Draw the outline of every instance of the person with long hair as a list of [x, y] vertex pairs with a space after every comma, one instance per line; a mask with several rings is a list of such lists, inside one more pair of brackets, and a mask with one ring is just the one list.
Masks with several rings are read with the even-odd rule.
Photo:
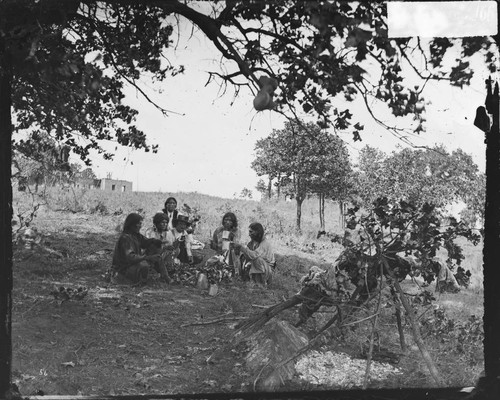
[[237, 252], [240, 251], [243, 253], [245, 260], [251, 265], [248, 272], [251, 280], [257, 284], [266, 285], [270, 282], [275, 264], [275, 256], [270, 242], [266, 239], [263, 226], [259, 223], [256, 222], [249, 225], [249, 236], [251, 240], [246, 246], [235, 242], [232, 246]]
[[160, 261], [160, 254], [154, 254], [146, 255], [143, 251], [152, 245], [161, 246], [161, 241], [157, 239], [153, 238], [148, 239], [140, 233], [142, 226], [143, 217], [140, 214], [132, 213], [126, 217], [122, 231], [115, 246], [112, 262], [113, 269], [120, 275], [135, 283], [146, 283], [148, 276], [150, 263], [155, 263]]
[[238, 222], [235, 214], [231, 212], [226, 212], [223, 216], [221, 226], [214, 231], [210, 244], [210, 248], [214, 250], [219, 254], [225, 256], [225, 261], [233, 271], [233, 272], [239, 268], [239, 260], [235, 253], [235, 251], [231, 244], [234, 243], [239, 243], [241, 238], [241, 233], [238, 227]]
[[162, 210], [165, 215], [167, 215], [167, 230], [169, 230], [173, 229], [178, 215], [177, 204], [177, 200], [173, 197], [168, 197], [165, 202], [163, 210]]
[[168, 217], [165, 213], [156, 213], [153, 218], [153, 226], [146, 230], [145, 235], [148, 238], [154, 238], [161, 241], [161, 246], [156, 246], [152, 245], [147, 248], [146, 254], [160, 254], [161, 258], [159, 262], [153, 264], [154, 269], [159, 273], [161, 277], [166, 283], [170, 283], [171, 279], [168, 273], [167, 265], [171, 264], [172, 252], [175, 248], [168, 243], [167, 235]]
[[166, 232], [166, 242], [174, 248], [176, 263], [192, 264], [199, 260], [194, 260], [191, 248], [191, 240], [192, 236], [186, 231], [190, 224], [187, 216], [179, 214], [174, 223], [174, 228]]

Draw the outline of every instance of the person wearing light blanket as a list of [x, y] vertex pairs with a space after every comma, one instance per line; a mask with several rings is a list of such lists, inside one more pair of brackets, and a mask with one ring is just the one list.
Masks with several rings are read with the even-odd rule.
[[251, 240], [246, 246], [238, 243], [234, 243], [233, 246], [236, 252], [241, 251], [244, 255], [246, 259], [251, 264], [249, 272], [252, 281], [259, 284], [266, 285], [270, 282], [273, 269], [275, 265], [275, 256], [270, 242], [266, 239], [263, 226], [259, 223], [252, 223], [249, 227], [249, 235]]
[[167, 270], [168, 265], [172, 264], [174, 246], [169, 243], [167, 237], [167, 230], [169, 217], [164, 213], [156, 213], [153, 218], [153, 226], [146, 230], [145, 235], [148, 238], [154, 238], [161, 241], [161, 246], [149, 246], [146, 250], [146, 254], [160, 254], [161, 258], [159, 262], [153, 264], [154, 269], [159, 272], [161, 277], [166, 283], [170, 283], [171, 280]]
[[230, 247], [232, 243], [238, 243], [242, 237], [239, 229], [236, 215], [231, 212], [226, 212], [223, 217], [221, 226], [216, 229], [210, 242], [210, 248], [214, 250], [219, 254], [224, 256], [224, 260], [233, 271], [239, 268], [239, 260], [235, 253], [234, 249]]

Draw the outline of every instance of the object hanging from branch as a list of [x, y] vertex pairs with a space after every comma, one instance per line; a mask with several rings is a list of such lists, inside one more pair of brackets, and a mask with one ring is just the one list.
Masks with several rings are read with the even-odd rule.
[[278, 84], [275, 79], [264, 76], [260, 76], [258, 81], [259, 83], [260, 89], [253, 101], [254, 108], [258, 111], [262, 111], [267, 109], [271, 110], [276, 106], [273, 100], [274, 92], [278, 88]]

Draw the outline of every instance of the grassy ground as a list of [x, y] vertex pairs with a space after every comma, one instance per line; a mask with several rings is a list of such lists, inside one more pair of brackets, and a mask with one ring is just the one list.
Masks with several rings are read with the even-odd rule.
[[[255, 377], [245, 366], [244, 352], [236, 349], [224, 363], [207, 364], [205, 359], [230, 338], [238, 321], [294, 294], [300, 289], [299, 278], [313, 265], [326, 266], [334, 261], [342, 248], [324, 238], [316, 239], [318, 220], [315, 201], [306, 201], [303, 211], [303, 234], [294, 233], [295, 209], [293, 202], [266, 203], [220, 199], [198, 194], [176, 193], [179, 202], [197, 208], [203, 219], [196, 234], [199, 240], [205, 241], [219, 224], [223, 213], [230, 210], [236, 212], [243, 228], [256, 219], [267, 226], [277, 253], [278, 271], [268, 290], [237, 281], [221, 286], [218, 295], [213, 297], [192, 287], [164, 286], [154, 278], [145, 287], [133, 287], [107, 283], [103, 276], [109, 266], [113, 247], [118, 234], [116, 230], [129, 212], [140, 210], [146, 214], [146, 221], [162, 208], [166, 195], [153, 193], [104, 194], [97, 191], [76, 193], [51, 191], [47, 197], [50, 207], [42, 207], [32, 225], [43, 235], [42, 246], [14, 248], [13, 378], [23, 394], [76, 394], [93, 395], [155, 393], [232, 392], [252, 390]], [[473, 386], [482, 371], [482, 345], [475, 325], [468, 322], [472, 315], [483, 316], [481, 278], [474, 278], [481, 270], [481, 248], [464, 243], [465, 255], [464, 266], [473, 272], [473, 287], [456, 294], [436, 295], [439, 310], [444, 310], [444, 319], [429, 306], [418, 306], [416, 310], [420, 322], [429, 321], [421, 326], [422, 333], [441, 373], [449, 386]], [[371, 385], [375, 387], [429, 387], [431, 379], [410, 333], [409, 325], [405, 323], [406, 352], [401, 354], [393, 308], [383, 308], [379, 322], [379, 346], [399, 355], [397, 366], [405, 373]], [[324, 342], [323, 350], [343, 351], [353, 356], [360, 356], [370, 331], [370, 323], [362, 323]], [[81, 300], [60, 301], [50, 293], [59, 286], [76, 288], [85, 286], [90, 292]], [[331, 309], [322, 309], [300, 329], [310, 336], [333, 314]], [[339, 232], [337, 206], [330, 203], [326, 211], [327, 230]], [[299, 390], [316, 389], [314, 385], [296, 379], [286, 383], [282, 390]], [[278, 316], [292, 322], [297, 320], [296, 309]], [[373, 307], [358, 311], [356, 318], [362, 319], [374, 312]], [[30, 206], [17, 198], [16, 211]], [[405, 282], [405, 288], [410, 291], [410, 282]]]

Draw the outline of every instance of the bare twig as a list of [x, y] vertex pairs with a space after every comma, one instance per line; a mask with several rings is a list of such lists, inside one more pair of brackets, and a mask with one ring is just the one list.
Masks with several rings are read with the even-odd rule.
[[266, 309], [273, 306], [274, 305], [267, 305], [269, 306], [255, 304], [251, 304], [252, 307]]
[[373, 319], [379, 316], [379, 312], [376, 312], [376, 313], [364, 318], [352, 322], [346, 323], [341, 324], [340, 327], [346, 327], [348, 326], [360, 324], [362, 322]]
[[77, 18], [78, 18], [92, 25], [100, 37], [103, 45], [110, 57], [110, 61], [118, 75], [122, 77], [125, 81], [131, 85], [151, 104], [161, 112], [164, 116], [168, 116], [169, 113], [180, 115], [184, 115], [184, 114], [163, 108], [149, 97], [142, 88], [141, 89], [134, 80], [130, 78], [124, 73], [122, 71], [116, 62], [114, 58], [114, 52], [109, 45], [105, 36], [103, 32], [99, 29], [100, 27], [98, 21], [93, 20], [90, 18], [80, 14], [77, 14]]
[[247, 317], [242, 317], [234, 316], [232, 317], [222, 317], [211, 320], [204, 321], [202, 322], [194, 322], [181, 325], [181, 327], [193, 326], [198, 325], [208, 325], [217, 323], [222, 322], [227, 322], [236, 320], [240, 320], [247, 319]]

